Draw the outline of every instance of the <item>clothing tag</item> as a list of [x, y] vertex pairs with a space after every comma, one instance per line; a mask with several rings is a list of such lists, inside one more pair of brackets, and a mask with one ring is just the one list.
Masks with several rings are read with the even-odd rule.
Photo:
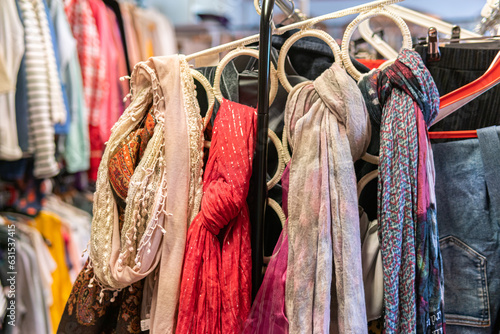
[[215, 53], [217, 54], [202, 56], [195, 58], [195, 68], [202, 67], [217, 66], [219, 62], [219, 54]]
[[141, 320], [141, 331], [145, 331], [150, 329], [150, 319], [144, 319], [146, 320]]

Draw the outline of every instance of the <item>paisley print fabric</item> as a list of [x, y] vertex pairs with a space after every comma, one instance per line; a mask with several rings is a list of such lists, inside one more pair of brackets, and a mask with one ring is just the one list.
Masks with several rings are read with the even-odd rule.
[[[144, 279], [119, 292], [103, 291], [101, 296], [101, 289], [96, 282], [92, 280], [94, 274], [91, 266], [87, 263], [78, 276], [74, 285], [59, 326], [57, 333], [62, 334], [101, 334], [141, 333], [140, 316]], [[125, 200], [131, 175], [138, 164], [143, 154], [149, 140], [152, 136], [156, 121], [150, 111], [137, 129], [131, 132], [126, 141], [112, 156], [109, 166], [109, 177], [115, 196], [121, 199], [118, 203], [120, 230], [123, 224], [125, 208]]]

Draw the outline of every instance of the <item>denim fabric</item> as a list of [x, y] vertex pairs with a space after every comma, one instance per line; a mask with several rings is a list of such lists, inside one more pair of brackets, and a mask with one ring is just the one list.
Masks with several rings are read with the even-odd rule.
[[[481, 76], [488, 68], [500, 49], [500, 42], [491, 42], [493, 43], [458, 44], [450, 44], [440, 48], [441, 54], [441, 60], [437, 62], [427, 62], [427, 47], [416, 46], [416, 51], [420, 53], [425, 63], [432, 75], [441, 96], [461, 87], [473, 81]], [[464, 130], [474, 130], [495, 125], [500, 125], [500, 114], [498, 111], [500, 107], [500, 86], [496, 86], [475, 99], [431, 127], [431, 131]]]
[[500, 127], [489, 127], [478, 131], [478, 139], [433, 144], [436, 178], [437, 216], [440, 233], [440, 243], [444, 265], [446, 333], [451, 334], [470, 334], [499, 333], [500, 327], [500, 180]]

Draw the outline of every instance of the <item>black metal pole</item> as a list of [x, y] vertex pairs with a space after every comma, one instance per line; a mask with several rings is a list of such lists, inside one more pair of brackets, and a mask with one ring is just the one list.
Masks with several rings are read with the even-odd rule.
[[270, 76], [270, 57], [272, 33], [272, 28], [271, 23], [274, 0], [263, 0], [261, 13], [260, 30], [259, 53], [258, 87], [257, 122], [257, 145], [254, 165], [257, 169], [256, 185], [257, 187], [256, 212], [256, 222], [253, 224], [254, 242], [252, 249], [252, 295], [255, 297], [260, 287], [262, 280], [263, 252], [263, 246], [265, 213], [267, 201], [267, 191], [266, 180], [268, 148], [267, 144], [268, 140], [268, 123]]

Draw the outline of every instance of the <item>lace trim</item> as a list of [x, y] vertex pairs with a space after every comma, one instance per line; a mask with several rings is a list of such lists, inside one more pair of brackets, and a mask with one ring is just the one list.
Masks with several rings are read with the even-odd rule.
[[189, 205], [190, 211], [188, 215], [189, 223], [194, 219], [198, 212], [200, 207], [203, 190], [203, 181], [202, 177], [203, 159], [203, 121], [200, 114], [200, 110], [198, 102], [196, 98], [196, 93], [194, 81], [188, 64], [184, 56], [180, 56], [180, 64], [181, 82], [184, 100], [184, 108], [186, 115], [190, 149], [190, 174], [189, 197]]
[[94, 275], [90, 284], [96, 282], [101, 288], [101, 300], [105, 290], [117, 291], [129, 285], [115, 280], [109, 266], [111, 255], [113, 229], [116, 220], [115, 203], [108, 177], [108, 163], [112, 155], [130, 132], [134, 129], [148, 111], [148, 106], [153, 102], [152, 111], [157, 121], [152, 138], [148, 143], [145, 153], [132, 177], [126, 202], [125, 216], [121, 239], [120, 251], [117, 267], [118, 271], [122, 270], [124, 265], [132, 267], [134, 271], [141, 271], [141, 261], [146, 255], [151, 253], [151, 238], [158, 229], [162, 234], [166, 232], [160, 223], [162, 215], [166, 214], [164, 207], [166, 199], [166, 173], [164, 161], [164, 115], [160, 113], [158, 106], [163, 100], [159, 83], [154, 71], [144, 63], [138, 63], [134, 69], [134, 73], [141, 69], [146, 71], [150, 76], [150, 86], [137, 93], [131, 81], [132, 102], [114, 126], [100, 165], [97, 179], [90, 245], [90, 264], [94, 269]]

